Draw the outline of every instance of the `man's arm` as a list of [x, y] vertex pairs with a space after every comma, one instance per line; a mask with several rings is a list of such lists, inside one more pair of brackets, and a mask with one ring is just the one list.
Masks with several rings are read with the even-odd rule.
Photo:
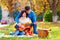
[[32, 21], [33, 23], [36, 22], [36, 16], [35, 12], [32, 12]]
[[20, 15], [20, 12], [15, 19], [15, 20], [18, 24], [19, 21]]

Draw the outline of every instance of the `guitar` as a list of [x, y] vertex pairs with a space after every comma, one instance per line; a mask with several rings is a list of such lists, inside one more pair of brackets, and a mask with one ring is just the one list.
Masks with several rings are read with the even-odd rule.
[[[24, 24], [22, 24], [20, 25], [18, 29], [18, 30], [23, 31], [27, 29], [32, 29], [32, 24], [37, 24], [37, 22], [32, 23], [28, 23], [28, 22]], [[16, 29], [16, 28], [15, 27], [15, 29]]]
[[[32, 28], [32, 24], [35, 24], [33, 23], [27, 23], [23, 24], [19, 25], [19, 26], [18, 30], [23, 31], [27, 29], [31, 29]], [[17, 29], [16, 27], [15, 29]]]
[[27, 23], [23, 24], [21, 24], [18, 29], [18, 30], [23, 31], [27, 29], [27, 28], [31, 29], [32, 28], [31, 24]]

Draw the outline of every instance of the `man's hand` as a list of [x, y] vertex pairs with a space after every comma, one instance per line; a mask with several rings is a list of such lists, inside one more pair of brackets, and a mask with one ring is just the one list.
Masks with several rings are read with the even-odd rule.
[[37, 24], [39, 22], [34, 22], [34, 24]]

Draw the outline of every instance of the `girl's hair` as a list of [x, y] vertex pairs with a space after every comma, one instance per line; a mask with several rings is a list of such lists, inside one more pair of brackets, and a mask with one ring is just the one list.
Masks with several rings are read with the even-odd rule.
[[26, 10], [22, 10], [20, 16], [21, 18], [24, 12], [26, 13], [26, 18], [28, 15], [26, 12]]

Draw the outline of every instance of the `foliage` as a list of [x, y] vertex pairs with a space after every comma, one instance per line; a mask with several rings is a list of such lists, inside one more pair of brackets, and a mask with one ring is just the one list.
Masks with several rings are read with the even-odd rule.
[[43, 18], [43, 14], [41, 13], [37, 16], [37, 20], [41, 20], [42, 22]]
[[60, 18], [60, 11], [58, 11], [57, 14]]
[[60, 11], [57, 12], [58, 18], [60, 21]]
[[[34, 8], [37, 15], [40, 15], [38, 14], [44, 11], [44, 8], [46, 10], [49, 9], [49, 2], [48, 4], [47, 0], [35, 0], [35, 2], [34, 6], [35, 4]], [[45, 8], [43, 7], [47, 7]]]
[[[46, 7], [46, 10], [51, 8], [51, 3], [53, 2], [50, 0], [50, 2], [48, 2], [48, 0], [26, 0], [24, 1], [24, 0], [16, 0], [16, 1], [12, 0], [12, 4], [15, 5], [15, 3], [17, 3], [17, 5], [16, 5], [16, 9], [20, 10], [25, 7], [26, 5], [30, 5], [34, 11], [36, 12], [37, 15], [39, 15], [40, 12], [43, 12], [45, 8]], [[8, 4], [9, 3], [8, 0], [2, 0], [1, 3], [5, 6], [8, 6]], [[56, 0], [56, 4], [58, 4], [58, 0]], [[57, 10], [59, 11], [59, 9], [60, 7], [58, 6]], [[44, 6], [46, 6], [44, 7]], [[50, 2], [51, 2], [51, 3]], [[59, 3], [60, 3], [60, 2]], [[11, 8], [11, 7], [10, 8]]]
[[44, 17], [45, 21], [50, 22], [52, 22], [52, 11], [51, 10], [47, 10], [44, 15]]
[[[57, 9], [60, 3], [60, 0], [47, 0], [49, 4], [51, 9], [52, 9], [53, 16], [56, 16], [57, 14]], [[54, 20], [53, 19], [53, 21], [54, 21]]]

